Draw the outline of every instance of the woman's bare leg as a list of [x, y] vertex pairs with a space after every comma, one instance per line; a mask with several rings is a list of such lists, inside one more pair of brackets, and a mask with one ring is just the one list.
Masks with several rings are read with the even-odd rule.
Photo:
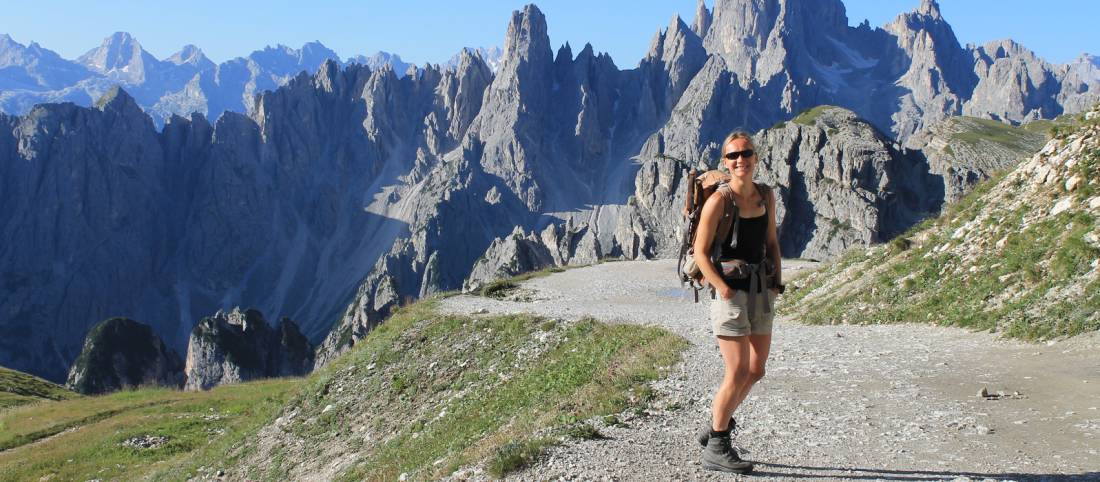
[[747, 396], [753, 386], [765, 376], [765, 366], [770, 353], [770, 347], [772, 339], [771, 333], [764, 335], [751, 335], [747, 337], [750, 346], [749, 351], [747, 375], [738, 379], [739, 383], [735, 397], [735, 401], [727, 414], [727, 419], [737, 409]]
[[749, 376], [750, 350], [750, 336], [729, 337], [725, 336], [718, 336], [718, 343], [725, 367], [725, 371], [722, 382], [717, 391], [712, 407], [712, 429], [718, 431], [728, 429], [729, 415], [736, 407], [738, 389]]

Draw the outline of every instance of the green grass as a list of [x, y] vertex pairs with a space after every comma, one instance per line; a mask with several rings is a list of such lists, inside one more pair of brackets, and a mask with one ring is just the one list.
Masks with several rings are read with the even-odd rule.
[[1065, 132], [1076, 130], [1077, 127], [1084, 122], [1083, 115], [1077, 114], [1065, 114], [1051, 120], [1042, 119], [1032, 121], [1025, 124], [1021, 127], [1031, 132], [1048, 135], [1053, 137]]
[[821, 115], [828, 110], [834, 108], [834, 106], [824, 105], [820, 105], [805, 111], [803, 111], [791, 121], [803, 125], [812, 126]]
[[[571, 437], [584, 431], [573, 425], [579, 420], [612, 414], [646, 403], [653, 396], [647, 384], [662, 375], [662, 367], [674, 365], [687, 342], [658, 328], [603, 324], [590, 319], [572, 323], [550, 323], [527, 314], [476, 318], [437, 315], [424, 305], [403, 313], [384, 325], [392, 330], [366, 342], [372, 347], [357, 352], [355, 367], [370, 360], [396, 367], [410, 367], [403, 383], [368, 383], [378, 396], [414, 411], [428, 400], [449, 399], [445, 394], [464, 393], [444, 404], [446, 418], [412, 417], [418, 421], [393, 426], [397, 435], [373, 451], [340, 477], [344, 480], [391, 480], [406, 472], [421, 478], [440, 477], [463, 465], [487, 459], [491, 470], [502, 474], [525, 465], [552, 441], [532, 434], [562, 431]], [[533, 359], [521, 359], [515, 355], [545, 328], [551, 330], [545, 351]], [[463, 335], [478, 334], [481, 346], [474, 352], [448, 350], [446, 346], [415, 341], [449, 337], [449, 344], [463, 344]], [[454, 371], [426, 377], [431, 372], [415, 368], [419, 360], [431, 360]], [[512, 367], [505, 372], [492, 372], [491, 367]], [[457, 368], [461, 360], [471, 360], [465, 368]]]
[[[548, 320], [528, 315], [471, 317], [436, 313], [436, 301], [428, 300], [401, 308], [345, 355], [311, 377], [286, 404], [300, 414], [284, 429], [302, 441], [302, 447], [322, 447], [344, 440], [357, 452], [356, 462], [336, 478], [343, 480], [393, 480], [405, 472], [420, 480], [441, 477], [464, 465], [482, 462], [502, 474], [526, 465], [559, 437], [582, 433], [577, 422], [645, 405], [654, 396], [647, 385], [677, 361], [687, 342], [658, 328], [603, 324], [591, 319], [572, 322]], [[256, 479], [289, 474], [304, 456], [324, 461], [337, 455], [318, 449], [316, 453], [290, 451], [263, 455], [262, 459], [273, 461], [270, 474], [256, 474]], [[231, 451], [230, 462], [255, 452], [248, 444]], [[356, 425], [386, 437], [364, 440]], [[336, 387], [354, 383], [356, 396], [336, 392]], [[322, 411], [330, 403], [348, 407], [341, 410]]]
[[0, 411], [10, 408], [41, 401], [52, 401], [65, 400], [82, 397], [82, 396], [61, 386], [22, 372], [0, 366]]
[[536, 461], [555, 441], [547, 438], [540, 438], [533, 440], [527, 440], [520, 442], [509, 442], [495, 451], [488, 464], [488, 472], [495, 477], [501, 478], [510, 473], [521, 470]]
[[980, 148], [983, 143], [988, 142], [999, 144], [1009, 149], [1034, 152], [1036, 144], [1041, 144], [1045, 136], [1045, 132], [1037, 132], [1036, 129], [1041, 129], [1041, 126], [1036, 126], [1030, 129], [993, 120], [970, 117], [962, 117], [957, 120], [967, 129], [962, 132], [956, 133], [951, 136], [953, 141], [966, 143], [975, 148]]
[[[935, 251], [942, 244], [957, 242], [949, 239], [956, 229], [975, 218], [985, 207], [987, 194], [1004, 179], [1003, 173], [979, 185], [963, 199], [949, 206], [939, 218], [927, 220], [884, 246], [850, 252], [840, 260], [806, 277], [805, 284], [781, 307], [785, 312], [795, 314], [805, 322], [815, 324], [851, 323], [856, 324], [922, 322], [1000, 332], [1009, 337], [1033, 341], [1073, 335], [1100, 329], [1100, 295], [1095, 281], [1085, 288], [1083, 296], [1065, 296], [1052, 301], [1051, 294], [1077, 280], [1091, 269], [1090, 263], [1100, 256], [1100, 251], [1083, 241], [1084, 235], [1099, 226], [1096, 217], [1084, 211], [1066, 212], [1024, 226], [1021, 221], [1028, 208], [997, 214], [985, 224], [1008, 234], [1003, 248], [985, 247], [973, 261], [965, 262], [948, 251]], [[832, 277], [859, 266], [865, 273], [861, 289], [808, 297], [809, 292], [826, 285]], [[1085, 173], [1097, 174], [1087, 159], [1079, 163]], [[911, 240], [923, 232], [926, 240], [918, 246]], [[1032, 308], [1046, 302], [1046, 310]]]
[[[282, 406], [290, 389], [300, 383], [300, 379], [279, 379], [224, 386], [205, 392], [186, 392], [167, 389], [126, 390], [105, 395], [29, 405], [4, 411], [0, 418], [0, 481], [38, 480], [44, 477], [52, 477], [56, 480], [133, 479], [144, 477], [173, 480], [186, 479], [189, 458], [202, 452], [217, 452], [251, 434]], [[148, 435], [168, 437], [164, 444], [154, 449], [137, 449], [121, 445], [126, 439]]]

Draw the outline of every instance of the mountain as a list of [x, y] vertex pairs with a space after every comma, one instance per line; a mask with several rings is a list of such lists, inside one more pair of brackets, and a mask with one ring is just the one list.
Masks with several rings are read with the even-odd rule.
[[[284, 81], [272, 68], [299, 69], [330, 54], [317, 43], [301, 49], [273, 48], [199, 72], [156, 114], [122, 88], [111, 88], [90, 107], [42, 103], [21, 116], [0, 115], [0, 314], [0, 364], [59, 380], [64, 379], [90, 325], [115, 316], [154, 321], [153, 330], [171, 349], [183, 353], [197, 320], [237, 306], [252, 306], [273, 319], [292, 318], [316, 350], [315, 365], [322, 366], [366, 335], [397, 305], [465, 285], [480, 257], [489, 261], [478, 273], [492, 273], [509, 248], [502, 238], [534, 232], [554, 263], [577, 263], [604, 258], [670, 256], [680, 247], [683, 165], [653, 159], [663, 153], [715, 165], [721, 139], [734, 127], [755, 129], [764, 161], [760, 176], [780, 193], [784, 255], [829, 258], [852, 246], [883, 241], [941, 208], [952, 171], [894, 137], [941, 115], [891, 122], [896, 112], [860, 113], [865, 106], [896, 106], [901, 97], [875, 104], [841, 86], [860, 82], [881, 99], [899, 86], [863, 75], [888, 70], [897, 79], [910, 70], [911, 62], [879, 67], [868, 58], [908, 55], [888, 30], [847, 27], [839, 1], [813, 11], [805, 2], [717, 3], [708, 27], [676, 18], [655, 34], [648, 52], [636, 68], [623, 70], [592, 46], [551, 48], [544, 14], [532, 4], [512, 14], [495, 74], [482, 55], [463, 48], [453, 70], [428, 64], [415, 75], [398, 76], [390, 63], [378, 67], [327, 60], [312, 74], [300, 71]], [[109, 73], [141, 60], [146, 80], [173, 69], [146, 61], [135, 42], [118, 35], [103, 54], [92, 54]], [[926, 40], [948, 29], [929, 1], [898, 24]], [[228, 111], [212, 121], [202, 114], [170, 115], [170, 107], [197, 100], [213, 112], [234, 102], [247, 103], [247, 115]], [[953, 79], [928, 96], [909, 93], [905, 105], [954, 102]], [[832, 97], [861, 100], [859, 106], [821, 107], [794, 117], [795, 110]], [[208, 68], [196, 50], [184, 48], [170, 65]], [[807, 69], [827, 58], [862, 71]], [[947, 65], [934, 45], [924, 45], [929, 65]], [[822, 87], [822, 72], [836, 72], [836, 93]], [[847, 44], [810, 42], [814, 35], [836, 35]], [[734, 32], [744, 42], [725, 45], [717, 32]], [[743, 45], [774, 36], [760, 53]], [[823, 23], [806, 21], [807, 12], [828, 13]], [[871, 38], [886, 42], [859, 51]], [[752, 12], [755, 20], [737, 17], [737, 11]]]
[[457, 68], [465, 51], [469, 50], [469, 53], [479, 55], [494, 74], [499, 69], [503, 51], [500, 47], [494, 46], [489, 48], [481, 47], [473, 49], [464, 48], [445, 63], [442, 65], [446, 69], [452, 69]]
[[208, 389], [218, 385], [243, 382], [254, 379], [306, 375], [313, 369], [313, 348], [301, 333], [293, 321], [285, 318], [273, 329], [258, 311], [235, 308], [228, 313], [219, 312], [210, 317], [203, 318], [195, 327], [190, 336], [185, 367], [186, 383], [184, 387], [189, 390]]
[[216, 119], [224, 111], [246, 112], [253, 107], [254, 94], [282, 86], [301, 71], [314, 72], [324, 61], [338, 58], [336, 53], [317, 42], [310, 42], [297, 49], [281, 45], [252, 52], [247, 58], [236, 58], [220, 64], [213, 63], [195, 46], [187, 45], [167, 59], [159, 60], [142, 48], [141, 44], [127, 32], [117, 32], [103, 40], [100, 46], [87, 52], [74, 61], [67, 61], [35, 44], [25, 47], [5, 35], [0, 38], [0, 111], [25, 115], [36, 103], [70, 101], [82, 105], [90, 105], [116, 85], [125, 87], [143, 109], [151, 115], [156, 125], [161, 126], [172, 116], [199, 113]]
[[347, 59], [347, 64], [356, 63], [367, 66], [376, 71], [387, 64], [399, 77], [404, 76], [410, 67], [415, 67], [410, 64], [403, 61], [399, 55], [380, 51], [370, 56], [361, 55]]
[[183, 363], [178, 354], [168, 348], [160, 338], [154, 333], [149, 325], [125, 318], [111, 318], [96, 325], [89, 331], [80, 354], [75, 361], [66, 381], [66, 388], [85, 394], [100, 394], [127, 388], [135, 388], [143, 386], [161, 386], [179, 388], [183, 382]]
[[1063, 129], [1037, 153], [1027, 156], [1014, 168], [979, 186], [960, 202], [950, 206], [942, 216], [931, 220], [885, 245], [852, 251], [838, 262], [797, 281], [794, 297], [784, 309], [814, 323], [932, 322], [1000, 332], [1008, 336], [1029, 339], [1049, 339], [1100, 330], [1100, 195], [1096, 183], [1100, 170], [1100, 111], [1088, 112], [1079, 127]]
[[[0, 91], [11, 91], [24, 90], [35, 91], [61, 89], [79, 82], [93, 75], [84, 67], [64, 59], [54, 52], [43, 48], [36, 43], [25, 46], [14, 41], [10, 36], [3, 34], [0, 38]], [[7, 94], [0, 94], [1, 98]]]
[[[745, 100], [747, 128], [762, 128], [818, 105], [836, 105], [852, 110], [901, 143], [925, 127], [959, 114], [1016, 123], [1084, 111], [1100, 100], [1100, 68], [1089, 54], [1068, 65], [1052, 65], [1012, 40], [997, 40], [981, 46], [961, 45], [935, 0], [922, 0], [918, 8], [877, 29], [866, 23], [850, 28], [842, 0], [717, 0], [711, 9], [699, 0], [692, 26], [671, 24], [667, 34], [674, 39], [684, 30], [700, 41], [702, 57], [719, 56], [724, 60], [722, 69], [735, 77], [740, 88], [753, 94]], [[117, 84], [127, 88], [160, 127], [171, 115], [187, 116], [194, 111], [214, 120], [226, 110], [245, 113], [252, 109], [255, 94], [281, 86], [300, 71], [312, 73], [327, 59], [339, 60], [334, 52], [313, 41], [296, 50], [279, 44], [215, 66], [191, 45], [165, 60], [156, 60], [130, 35], [120, 31], [105, 39], [102, 44], [71, 63], [35, 45], [23, 47], [6, 36], [0, 39], [0, 111], [24, 115], [35, 103], [70, 101], [86, 106]], [[388, 63], [400, 79], [411, 66], [392, 53], [379, 52], [371, 56], [358, 55], [346, 61], [370, 66], [374, 70]], [[503, 48], [474, 48], [494, 73], [498, 71], [506, 53]], [[454, 69], [461, 53], [444, 63], [444, 69]]]

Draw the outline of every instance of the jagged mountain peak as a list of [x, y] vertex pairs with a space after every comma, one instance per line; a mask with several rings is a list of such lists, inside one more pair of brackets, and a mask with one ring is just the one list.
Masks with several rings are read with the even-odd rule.
[[116, 85], [109, 90], [95, 102], [95, 107], [102, 111], [121, 111], [133, 108], [144, 115], [144, 113], [131, 95], [126, 92], [121, 86]]
[[337, 54], [318, 41], [306, 42], [302, 47], [297, 49], [281, 44], [274, 46], [268, 46], [261, 50], [254, 51], [249, 57], [254, 60], [271, 63], [277, 65], [284, 63], [292, 63], [298, 67], [312, 69], [317, 67], [325, 60], [339, 58]]
[[713, 19], [711, 11], [706, 6], [704, 0], [698, 0], [698, 1], [692, 28], [696, 35], [700, 37], [705, 37], [711, 25]]
[[78, 62], [95, 71], [102, 73], [108, 73], [112, 71], [123, 71], [129, 79], [139, 81], [143, 76], [144, 63], [147, 57], [152, 61], [152, 56], [145, 52], [140, 43], [127, 32], [116, 32], [104, 39], [100, 46], [89, 51], [77, 59]]
[[468, 47], [464, 47], [443, 65], [444, 69], [449, 70], [456, 69], [460, 63], [461, 59], [462, 51], [467, 51], [471, 56], [475, 55], [481, 59], [482, 63], [486, 64], [493, 73], [499, 68], [503, 50], [499, 47], [495, 46], [490, 48], [480, 47], [474, 48]]
[[936, 0], [923, 0], [917, 11], [918, 13], [937, 19], [942, 19], [939, 5]]
[[528, 4], [520, 11], [514, 11], [506, 33], [502, 64], [513, 65], [521, 59], [532, 60], [544, 57], [549, 59], [551, 50], [547, 29], [546, 18], [536, 5]]
[[1011, 39], [1008, 38], [986, 42], [981, 48], [985, 53], [995, 59], [1024, 55], [1033, 58], [1037, 58], [1034, 52], [1015, 41]]
[[181, 50], [174, 54], [166, 60], [176, 65], [182, 65], [186, 64], [194, 66], [207, 65], [214, 66], [213, 62], [208, 59], [199, 47], [192, 44], [182, 46]]
[[688, 27], [684, 21], [677, 14], [671, 18], [669, 26], [665, 29], [658, 31], [654, 36], [645, 59], [658, 59], [669, 61], [689, 50], [697, 50], [702, 51], [702, 40], [693, 29]]

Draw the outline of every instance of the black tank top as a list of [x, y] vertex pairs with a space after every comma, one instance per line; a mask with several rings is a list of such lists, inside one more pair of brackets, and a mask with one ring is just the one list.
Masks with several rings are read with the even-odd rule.
[[[736, 232], [723, 236], [721, 248], [721, 260], [740, 259], [752, 264], [757, 264], [763, 261], [765, 254], [765, 244], [768, 221], [768, 215], [766, 211], [763, 215], [751, 218], [740, 218]], [[750, 287], [750, 279], [726, 280], [732, 289], [748, 291]], [[737, 236], [737, 247], [731, 247], [729, 242], [733, 235]]]

